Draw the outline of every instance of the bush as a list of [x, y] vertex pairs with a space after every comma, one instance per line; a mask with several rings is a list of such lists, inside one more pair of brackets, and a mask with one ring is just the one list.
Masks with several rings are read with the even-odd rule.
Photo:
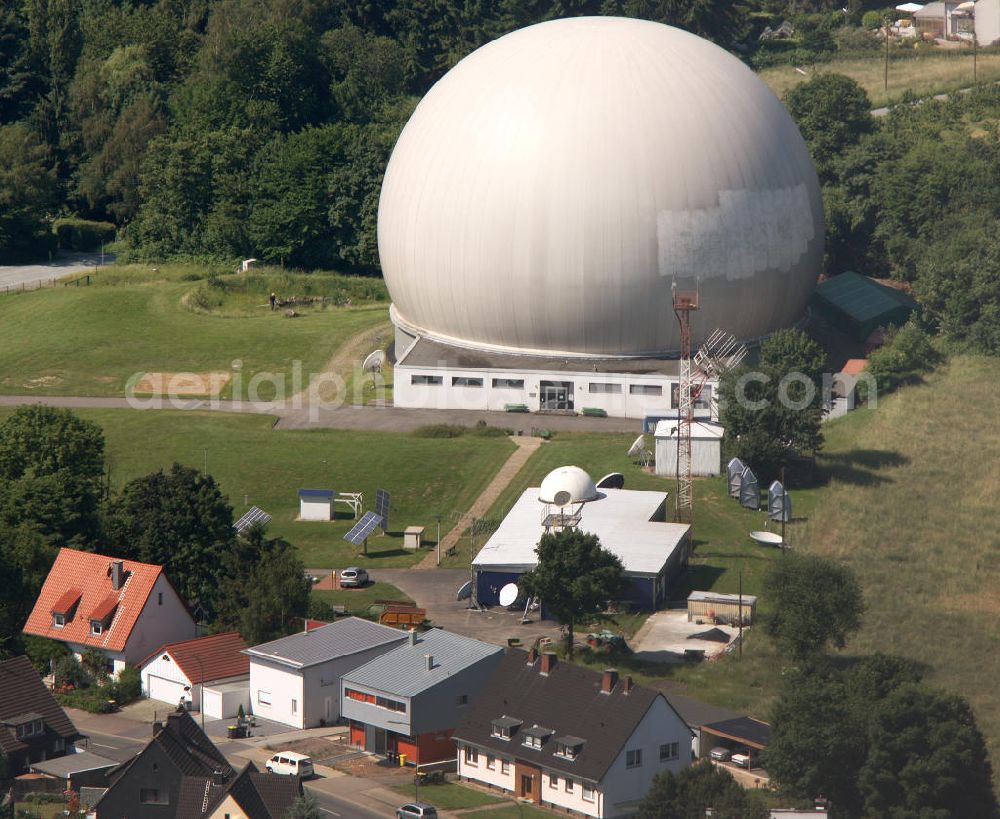
[[126, 665], [119, 674], [116, 680], [109, 683], [105, 688], [108, 698], [114, 699], [119, 707], [142, 697], [141, 678], [139, 669], [134, 666]]
[[867, 29], [872, 30], [876, 30], [882, 25], [883, 17], [878, 11], [870, 10], [864, 13], [862, 17], [862, 26]]
[[58, 659], [55, 665], [55, 676], [57, 686], [61, 686], [72, 685], [78, 687], [89, 682], [86, 671], [73, 654], [66, 654]]
[[327, 621], [332, 621], [336, 618], [336, 613], [330, 604], [323, 600], [310, 597], [308, 609], [308, 616], [312, 619]]
[[116, 708], [116, 703], [109, 701], [108, 693], [105, 689], [98, 687], [56, 693], [56, 699], [63, 707], [71, 707], [97, 714], [104, 714], [113, 712]]
[[[890, 392], [902, 384], [917, 380], [921, 374], [930, 371], [938, 360], [938, 354], [932, 344], [929, 336], [919, 325], [912, 317], [902, 328], [890, 328], [885, 331], [886, 341], [884, 345], [870, 354], [867, 371], [875, 380], [878, 390], [883, 393]], [[866, 398], [866, 390], [861, 388], [862, 398]], [[863, 380], [860, 386], [865, 387]]]
[[64, 643], [32, 635], [24, 635], [25, 652], [40, 675], [48, 675], [52, 669], [52, 662], [72, 654]]
[[116, 228], [114, 224], [107, 222], [92, 221], [73, 217], [66, 217], [55, 220], [52, 225], [52, 232], [56, 237], [59, 248], [80, 251], [97, 249], [115, 238]]

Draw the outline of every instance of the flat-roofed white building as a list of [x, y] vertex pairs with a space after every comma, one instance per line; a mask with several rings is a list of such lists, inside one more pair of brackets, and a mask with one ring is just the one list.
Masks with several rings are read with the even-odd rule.
[[[514, 582], [537, 565], [536, 547], [546, 529], [546, 518], [556, 517], [584, 532], [596, 534], [604, 548], [620, 558], [629, 585], [623, 599], [641, 608], [653, 609], [665, 600], [667, 588], [687, 563], [690, 550], [690, 526], [668, 522], [667, 492], [618, 489], [597, 489], [592, 501], [574, 497], [557, 505], [543, 490], [550, 482], [551, 475], [538, 487], [527, 488], [473, 561], [477, 599], [482, 605], [498, 605], [499, 590], [508, 583]], [[565, 467], [552, 474], [574, 469]]]
[[[696, 421], [691, 426], [691, 454], [692, 474], [696, 476], [715, 476], [722, 472], [722, 442], [724, 434], [724, 428], [718, 424]], [[664, 420], [658, 422], [655, 429], [655, 470], [657, 475], [666, 476], [676, 476], [677, 464], [678, 420]]]

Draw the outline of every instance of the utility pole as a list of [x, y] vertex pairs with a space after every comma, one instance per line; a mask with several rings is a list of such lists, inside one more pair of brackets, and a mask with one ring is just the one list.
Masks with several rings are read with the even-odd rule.
[[738, 655], [740, 659], [742, 658], [743, 636], [743, 589], [742, 570], [739, 571], [739, 592], [738, 615], [739, 630], [738, 639]]
[[885, 49], [884, 72], [884, 90], [887, 90], [888, 86], [889, 49], [889, 39], [890, 23], [889, 18], [887, 15], [884, 19], [885, 25]]

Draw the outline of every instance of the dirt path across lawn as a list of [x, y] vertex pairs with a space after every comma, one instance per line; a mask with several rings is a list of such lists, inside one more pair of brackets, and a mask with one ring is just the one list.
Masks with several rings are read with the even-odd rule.
[[[463, 532], [473, 519], [483, 517], [496, 501], [504, 490], [543, 442], [542, 438], [532, 437], [511, 436], [517, 448], [502, 466], [493, 479], [474, 502], [471, 507], [459, 520], [456, 526], [442, 538], [439, 552], [444, 555], [457, 543]], [[436, 555], [439, 550], [435, 549], [428, 552], [422, 561], [413, 568], [417, 569], [436, 569]]]
[[[381, 344], [386, 335], [392, 332], [392, 322], [385, 322], [374, 327], [369, 328], [347, 339], [337, 350], [327, 363], [319, 375], [333, 375], [340, 378], [345, 386], [349, 386], [352, 380], [350, 371], [355, 363], [359, 367], [365, 356]], [[291, 397], [290, 406], [308, 405], [314, 389], [319, 391], [318, 399], [324, 401], [334, 401], [337, 395], [329, 393], [337, 388], [335, 384], [321, 380], [316, 384], [307, 385], [298, 395]]]

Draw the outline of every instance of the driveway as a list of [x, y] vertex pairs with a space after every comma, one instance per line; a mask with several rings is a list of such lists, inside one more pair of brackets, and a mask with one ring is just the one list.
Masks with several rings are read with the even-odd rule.
[[[727, 626], [715, 626], [709, 623], [688, 622], [686, 609], [671, 609], [658, 611], [649, 616], [632, 641], [635, 659], [652, 663], [685, 663], [685, 650], [705, 651], [704, 657], [710, 657], [722, 653], [738, 633], [738, 629]], [[697, 638], [693, 636], [717, 629], [729, 639], [719, 641]]]
[[560, 627], [555, 621], [538, 621], [536, 612], [532, 614], [530, 623], [521, 624], [522, 610], [513, 612], [497, 607], [481, 611], [468, 608], [468, 600], [458, 601], [455, 596], [459, 588], [470, 579], [470, 571], [461, 569], [438, 569], [423, 571], [408, 569], [383, 569], [369, 572], [374, 580], [390, 583], [401, 590], [427, 611], [427, 616], [434, 624], [451, 631], [501, 646], [507, 646], [510, 638], [519, 638], [523, 647], [529, 647], [537, 638], [546, 637], [554, 641], [559, 639]]
[[103, 264], [112, 264], [115, 259], [114, 254], [105, 253], [102, 261], [102, 253], [66, 253], [58, 253], [52, 261], [23, 265], [0, 265], [0, 294], [8, 290], [32, 289], [42, 283], [47, 284], [55, 280], [71, 274], [88, 272]]

